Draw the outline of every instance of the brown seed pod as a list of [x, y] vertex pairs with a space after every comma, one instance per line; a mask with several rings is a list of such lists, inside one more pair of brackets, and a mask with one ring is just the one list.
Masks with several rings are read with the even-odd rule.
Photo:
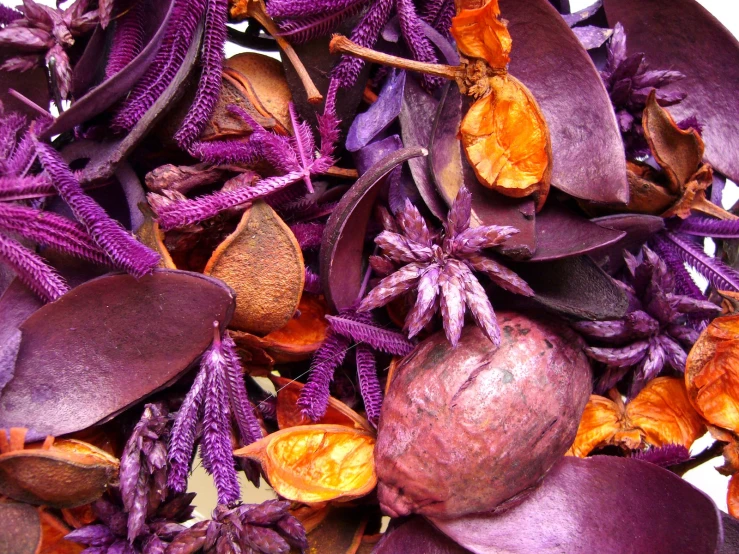
[[32, 504], [42, 504], [57, 508], [69, 508], [89, 503], [100, 497], [117, 474], [119, 463], [117, 459], [89, 444], [75, 440], [57, 440], [48, 448], [17, 450], [0, 455], [0, 493], [16, 500]]
[[501, 347], [496, 350], [477, 327], [465, 326], [459, 346], [452, 348], [441, 331], [423, 341], [397, 368], [384, 403], [378, 429], [378, 442], [375, 450], [379, 501], [384, 512], [394, 517], [415, 513], [443, 518], [493, 510], [536, 485], [572, 444], [591, 389], [590, 365], [577, 336], [563, 324], [513, 313], [498, 314], [501, 332]]
[[222, 280], [236, 292], [236, 309], [230, 325], [236, 329], [263, 335], [281, 328], [287, 324], [297, 309], [303, 291], [305, 270], [301, 249], [290, 229], [267, 203], [259, 200], [247, 209], [235, 231], [224, 240], [213, 253], [205, 268], [204, 273]]

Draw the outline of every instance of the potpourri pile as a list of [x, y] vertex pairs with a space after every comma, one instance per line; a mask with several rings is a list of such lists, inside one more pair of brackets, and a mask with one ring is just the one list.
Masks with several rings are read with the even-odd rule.
[[[739, 206], [728, 206], [726, 181], [739, 182], [739, 42], [695, 0], [601, 0], [574, 14], [565, 0], [61, 0], [53, 7], [27, 0], [0, 13], [0, 553], [101, 554], [281, 553], [366, 554], [739, 552], [739, 274]], [[728, 514], [682, 478], [684, 472], [723, 455]], [[202, 466], [211, 477], [219, 502], [213, 513], [202, 513], [191, 483], [192, 469]], [[278, 498], [255, 504], [243, 480], [273, 489]], [[227, 42], [243, 53], [224, 58]], [[708, 434], [704, 450], [693, 443]]]

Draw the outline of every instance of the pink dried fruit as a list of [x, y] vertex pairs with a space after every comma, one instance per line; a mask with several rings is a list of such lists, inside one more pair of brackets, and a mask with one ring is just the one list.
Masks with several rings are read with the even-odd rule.
[[536, 486], [557, 460], [562, 457], [575, 438], [580, 418], [591, 391], [590, 365], [577, 336], [563, 324], [513, 313], [502, 313], [499, 317], [502, 344], [496, 350], [477, 327], [466, 327], [457, 348], [452, 348], [442, 333], [436, 333], [420, 344], [399, 366], [391, 384], [382, 410], [375, 453], [379, 501], [384, 512], [394, 517], [415, 513], [438, 518], [452, 518], [467, 514], [494, 510]]

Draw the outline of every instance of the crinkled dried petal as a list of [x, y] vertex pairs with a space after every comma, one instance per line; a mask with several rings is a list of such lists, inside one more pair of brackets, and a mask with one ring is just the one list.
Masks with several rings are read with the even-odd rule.
[[739, 316], [727, 316], [714, 319], [703, 332], [687, 358], [685, 375], [688, 395], [694, 407], [709, 423], [736, 433], [739, 431]]
[[597, 448], [611, 443], [616, 434], [622, 429], [623, 415], [617, 405], [610, 399], [597, 395], [591, 395], [582, 415], [575, 440], [567, 454], [585, 458], [592, 451]]
[[490, 0], [482, 7], [478, 9], [465, 9], [452, 19], [451, 33], [455, 40], [459, 51], [467, 57], [484, 59], [494, 68], [504, 68], [508, 65], [512, 41], [506, 25], [500, 18], [500, 10], [498, 6], [498, 0]]
[[289, 428], [276, 432], [234, 453], [238, 456], [244, 456], [259, 460], [274, 490], [281, 496], [292, 501], [307, 503], [326, 502], [332, 500], [347, 500], [363, 496], [371, 491], [376, 483], [373, 454], [375, 439], [370, 433], [338, 425], [310, 425]]
[[466, 155], [481, 184], [508, 196], [523, 197], [538, 192], [538, 205], [542, 206], [548, 193], [551, 173], [551, 146], [548, 128], [536, 101], [526, 87], [511, 76], [490, 78], [492, 91], [472, 105], [462, 121], [459, 132]]
[[689, 449], [694, 441], [705, 433], [706, 429], [703, 420], [690, 403], [687, 394], [682, 378], [670, 377], [659, 377], [649, 382], [643, 390], [633, 399], [629, 402], [626, 408], [626, 415], [631, 425], [643, 432], [647, 443], [654, 446], [665, 446], [669, 444], [677, 444]]

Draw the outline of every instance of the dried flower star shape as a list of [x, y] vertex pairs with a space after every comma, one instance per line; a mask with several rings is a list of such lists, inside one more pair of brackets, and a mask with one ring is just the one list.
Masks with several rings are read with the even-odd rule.
[[608, 390], [621, 380], [631, 369], [635, 370], [629, 394], [632, 398], [667, 365], [680, 372], [684, 371], [688, 350], [698, 338], [698, 332], [686, 324], [689, 315], [703, 313], [716, 314], [720, 309], [711, 302], [673, 293], [676, 287], [674, 275], [668, 270], [666, 264], [652, 250], [645, 246], [642, 251], [643, 260], [639, 262], [631, 253], [625, 252], [628, 271], [626, 282], [621, 283], [630, 300], [630, 309], [624, 318], [617, 320], [575, 322], [574, 327], [588, 338], [604, 344], [599, 346], [591, 346], [585, 349], [588, 356], [607, 365], [607, 369], [598, 386], [598, 390]]
[[483, 273], [501, 288], [522, 296], [533, 296], [534, 292], [518, 275], [484, 253], [485, 249], [498, 247], [519, 231], [513, 227], [488, 225], [470, 228], [471, 194], [464, 186], [459, 192], [451, 208], [442, 233], [432, 234], [419, 210], [407, 200], [405, 208], [396, 215], [397, 230], [387, 229], [374, 239], [384, 255], [371, 261], [374, 267], [386, 273], [396, 264], [401, 267], [383, 279], [362, 301], [359, 307], [360, 312], [380, 307], [405, 294], [415, 290], [417, 295], [415, 304], [406, 317], [404, 328], [410, 337], [417, 335], [431, 320], [440, 307], [445, 335], [453, 346], [457, 346], [464, 324], [465, 306], [469, 309], [476, 323], [497, 348], [500, 343], [500, 332], [493, 308], [486, 292], [473, 272]]

